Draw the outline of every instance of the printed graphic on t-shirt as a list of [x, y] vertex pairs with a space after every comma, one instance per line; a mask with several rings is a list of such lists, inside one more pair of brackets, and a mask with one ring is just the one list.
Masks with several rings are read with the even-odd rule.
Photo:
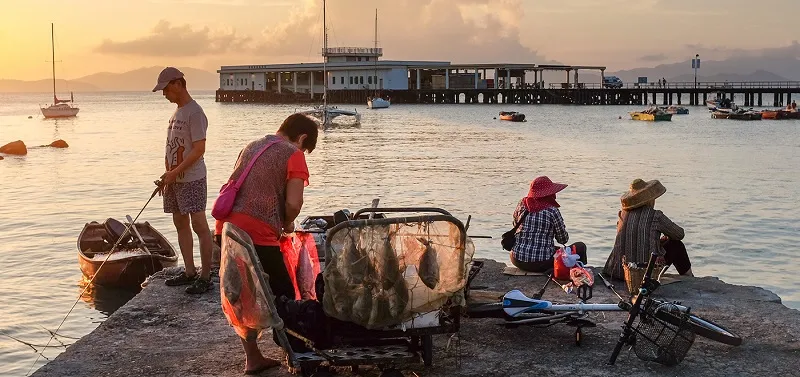
[[[184, 158], [183, 158], [185, 150], [185, 138], [175, 136], [172, 140], [168, 140], [167, 146], [168, 150], [168, 161], [167, 159], [168, 170], [171, 170], [175, 168], [183, 162]], [[178, 176], [178, 179], [183, 179], [185, 172], [181, 172]]]

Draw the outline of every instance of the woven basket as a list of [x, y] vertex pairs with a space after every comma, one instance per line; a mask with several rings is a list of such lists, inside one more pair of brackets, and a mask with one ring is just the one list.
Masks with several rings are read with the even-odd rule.
[[[623, 256], [622, 261], [625, 281], [628, 291], [631, 296], [637, 295], [645, 274], [647, 263], [638, 263], [636, 267], [630, 267], [627, 262], [625, 256]], [[667, 266], [657, 263], [654, 267], [650, 277], [655, 274], [656, 278], [659, 278]]]

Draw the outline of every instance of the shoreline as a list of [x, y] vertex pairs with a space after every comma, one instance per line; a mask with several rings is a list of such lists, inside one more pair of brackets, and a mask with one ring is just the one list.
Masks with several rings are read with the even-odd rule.
[[[429, 369], [417, 363], [403, 368], [405, 375], [434, 376], [495, 376], [529, 375], [535, 371], [547, 371], [546, 375], [587, 375], [604, 376], [637, 375], [692, 376], [767, 375], [794, 374], [800, 359], [800, 311], [785, 307], [777, 295], [763, 288], [727, 284], [714, 277], [689, 278], [668, 275], [678, 282], [662, 285], [656, 296], [680, 301], [699, 315], [726, 327], [743, 338], [742, 346], [733, 347], [698, 337], [682, 363], [672, 368], [641, 361], [626, 346], [614, 366], [606, 365], [627, 313], [613, 312], [591, 315], [598, 327], [583, 329], [583, 346], [575, 347], [574, 328], [561, 324], [545, 328], [526, 326], [507, 328], [498, 325], [503, 319], [483, 318], [462, 318], [460, 333], [451, 339], [448, 335], [434, 336], [434, 363]], [[32, 376], [118, 376], [122, 375], [211, 376], [243, 376], [244, 357], [239, 340], [225, 318], [220, 307], [218, 276], [213, 291], [199, 296], [186, 295], [181, 287], [167, 287], [157, 273], [142, 291], [98, 326], [53, 360], [36, 371]], [[485, 289], [471, 291], [471, 300], [495, 300], [496, 295], [518, 288], [530, 296], [546, 281], [543, 276], [510, 276], [501, 274], [505, 263], [478, 258], [486, 263], [471, 285]], [[266, 331], [259, 341], [264, 356], [281, 359], [282, 353]], [[543, 298], [554, 302], [575, 303], [577, 299], [550, 284]], [[597, 281], [591, 303], [616, 302], [612, 293]], [[284, 366], [266, 371], [260, 376], [291, 376]], [[361, 375], [380, 375], [372, 367], [361, 367]], [[338, 369], [337, 375], [351, 375], [348, 369]]]

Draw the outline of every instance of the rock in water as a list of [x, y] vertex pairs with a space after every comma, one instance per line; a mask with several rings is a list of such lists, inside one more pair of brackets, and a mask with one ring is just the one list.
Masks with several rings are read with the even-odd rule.
[[69, 146], [64, 140], [60, 139], [59, 139], [49, 144], [50, 147], [59, 148], [68, 148]]
[[438, 285], [440, 279], [439, 277], [440, 271], [436, 252], [433, 248], [430, 240], [426, 240], [422, 238], [417, 238], [426, 248], [420, 259], [419, 266], [419, 275], [421, 280], [428, 288], [433, 289]]
[[15, 155], [27, 155], [27, 148], [25, 144], [20, 140], [16, 141], [12, 142], [2, 146], [0, 146], [0, 153]]
[[5, 158], [2, 156], [0, 156], [0, 160], [3, 160]]

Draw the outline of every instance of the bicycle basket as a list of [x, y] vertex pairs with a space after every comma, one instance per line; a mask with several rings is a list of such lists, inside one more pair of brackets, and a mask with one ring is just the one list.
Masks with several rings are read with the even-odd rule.
[[[688, 316], [680, 311], [677, 306], [670, 303], [662, 303], [648, 300], [644, 305], [643, 311], [636, 329], [636, 340], [634, 346], [634, 352], [641, 360], [652, 361], [668, 366], [677, 365], [682, 361], [694, 342], [695, 335], [688, 323]], [[680, 319], [679, 321], [669, 321], [680, 325], [674, 325], [661, 319], [666, 315], [670, 315]]]

